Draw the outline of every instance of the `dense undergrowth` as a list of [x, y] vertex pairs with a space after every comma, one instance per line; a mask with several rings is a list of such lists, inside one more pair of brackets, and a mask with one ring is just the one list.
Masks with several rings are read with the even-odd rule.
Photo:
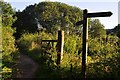
[[0, 29], [2, 33], [1, 37], [2, 35], [1, 39], [2, 43], [2, 50], [1, 48], [2, 52], [2, 57], [1, 55], [2, 61], [2, 65], [0, 67], [2, 67], [2, 69], [0, 73], [1, 74], [2, 74], [3, 79], [7, 78], [11, 78], [15, 77], [17, 72], [17, 68], [16, 64], [18, 61], [18, 52], [19, 54], [17, 46], [15, 44], [15, 38], [13, 37], [13, 33], [16, 31], [10, 27], [3, 27], [1, 28]]
[[[56, 35], [53, 35], [49, 33], [41, 32], [40, 33], [30, 34], [23, 34], [23, 36], [17, 42], [21, 53], [23, 53], [29, 56], [39, 64], [38, 72], [36, 72], [36, 77], [39, 78], [44, 78], [53, 79], [58, 78], [56, 79], [63, 78], [71, 78], [73, 79], [82, 78], [81, 70], [82, 54], [82, 40], [80, 36], [73, 35], [69, 35], [65, 34], [64, 53], [63, 58], [61, 62], [60, 68], [58, 68], [56, 63], [57, 57], [57, 52], [56, 48], [57, 42], [56, 44], [55, 42], [53, 47], [51, 43], [40, 42], [45, 39], [48, 40], [53, 40], [57, 39]], [[89, 38], [88, 54], [87, 59], [87, 78], [101, 78], [99, 79], [106, 78], [111, 78], [118, 79], [120, 78], [119, 75], [120, 71], [119, 69], [120, 65], [120, 61], [119, 46], [118, 48], [119, 43], [119, 39], [115, 36], [108, 35], [107, 40], [105, 39], [107, 38], [93, 38], [95, 39]]]

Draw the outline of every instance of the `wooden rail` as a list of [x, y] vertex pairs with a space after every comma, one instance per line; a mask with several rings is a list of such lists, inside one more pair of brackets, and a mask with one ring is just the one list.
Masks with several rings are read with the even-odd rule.
[[56, 64], [60, 67], [60, 64], [63, 57], [63, 53], [64, 39], [64, 31], [60, 31], [62, 30], [58, 31], [58, 40], [42, 40], [42, 42], [49, 42], [49, 45], [51, 41], [52, 43], [54, 45], [53, 43], [56, 42], [57, 42], [57, 60]]
[[57, 42], [57, 40], [42, 40], [42, 42]]

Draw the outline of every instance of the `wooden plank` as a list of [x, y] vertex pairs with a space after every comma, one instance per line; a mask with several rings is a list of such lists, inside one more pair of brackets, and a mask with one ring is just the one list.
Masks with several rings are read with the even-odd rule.
[[57, 42], [57, 40], [42, 40], [42, 42]]
[[87, 13], [87, 18], [96, 17], [108, 17], [112, 15], [112, 12], [97, 12], [95, 13]]
[[83, 24], [83, 19], [82, 21], [78, 21], [76, 24], [76, 26], [78, 26], [82, 24]]

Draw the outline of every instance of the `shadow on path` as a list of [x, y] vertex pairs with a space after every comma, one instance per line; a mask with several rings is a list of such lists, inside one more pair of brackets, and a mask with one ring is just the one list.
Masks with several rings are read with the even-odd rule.
[[17, 78], [35, 78], [35, 73], [38, 68], [38, 64], [31, 59], [31, 58], [26, 55], [22, 54], [20, 54], [20, 56], [18, 66], [19, 72], [17, 76]]

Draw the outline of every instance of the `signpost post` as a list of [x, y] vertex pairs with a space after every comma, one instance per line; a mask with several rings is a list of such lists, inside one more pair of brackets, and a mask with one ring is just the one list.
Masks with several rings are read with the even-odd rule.
[[87, 55], [88, 41], [88, 27], [87, 22], [88, 24], [87, 17], [87, 12], [89, 11], [85, 10], [84, 9], [83, 16], [83, 37], [82, 35], [83, 39], [82, 45], [83, 43], [82, 48], [82, 52], [83, 50], [82, 55], [82, 74], [84, 80], [86, 77], [86, 67], [87, 59]]
[[87, 56], [87, 52], [88, 48], [87, 50], [88, 46], [88, 23], [87, 18], [98, 17], [108, 17], [112, 15], [112, 13], [110, 12], [104, 12], [92, 13], [88, 13], [87, 9], [83, 10], [83, 20], [82, 21], [78, 21], [76, 24], [77, 26], [83, 24], [83, 36], [82, 49], [82, 79], [85, 80], [86, 80], [86, 70]]

